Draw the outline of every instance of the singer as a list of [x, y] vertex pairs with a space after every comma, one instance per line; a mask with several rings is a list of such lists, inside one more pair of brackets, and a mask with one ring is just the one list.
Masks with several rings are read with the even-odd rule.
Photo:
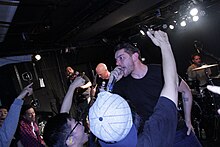
[[[198, 70], [194, 70], [197, 68], [203, 66], [201, 65], [206, 65], [204, 62], [203, 64], [200, 54], [196, 53], [191, 56], [191, 60], [192, 64], [187, 68], [187, 72], [188, 80], [190, 83], [197, 83], [196, 81], [200, 82], [197, 84], [200, 86], [205, 86], [208, 82], [208, 76], [211, 75], [211, 71], [210, 68], [206, 68]], [[193, 85], [196, 86], [198, 85]], [[194, 88], [196, 87], [191, 87]]]
[[[154, 111], [154, 108], [158, 100], [158, 98], [163, 87], [163, 80], [161, 66], [153, 64], [147, 64], [142, 63], [140, 49], [130, 43], [124, 42], [117, 45], [115, 49], [115, 55], [116, 63], [117, 67], [111, 73], [115, 76], [118, 81], [114, 84], [113, 93], [118, 94], [127, 100], [134, 107], [136, 112], [140, 116], [140, 120], [135, 118], [136, 126], [138, 127], [139, 134], [144, 131], [145, 133], [145, 126], [144, 128], [145, 121], [147, 121]], [[188, 86], [183, 79], [182, 79], [177, 90], [182, 93], [182, 100], [184, 108], [184, 112], [185, 122], [182, 118], [178, 120], [178, 126], [176, 132], [176, 136], [175, 141], [173, 145], [175, 147], [185, 147], [187, 143], [188, 147], [200, 147], [201, 145], [193, 132], [193, 128], [191, 122], [191, 115], [192, 97], [191, 92]], [[161, 48], [166, 46], [170, 46], [168, 42], [168, 38], [164, 39], [161, 39]], [[155, 31], [156, 34], [155, 37], [161, 36], [163, 36], [161, 31]], [[139, 145], [143, 141], [139, 140]], [[164, 135], [160, 135], [163, 136], [168, 136]], [[122, 77], [120, 80], [120, 76]], [[137, 137], [141, 137], [140, 135]]]

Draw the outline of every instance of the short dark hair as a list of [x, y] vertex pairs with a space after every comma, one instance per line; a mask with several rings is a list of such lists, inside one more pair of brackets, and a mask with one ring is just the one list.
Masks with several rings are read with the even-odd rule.
[[0, 106], [0, 109], [6, 109], [8, 111], [9, 110], [7, 106]]
[[31, 108], [33, 108], [35, 112], [36, 112], [34, 107], [33, 106], [29, 104], [26, 104], [22, 106], [21, 111], [21, 115], [25, 115], [27, 110]]
[[195, 54], [191, 55], [191, 60], [194, 60], [195, 56], [197, 56], [201, 57], [202, 56], [198, 53], [193, 53]]
[[124, 49], [124, 51], [130, 55], [135, 54], [133, 53], [138, 53], [139, 57], [138, 57], [140, 61], [142, 61], [141, 56], [140, 50], [132, 44], [127, 42], [121, 42], [123, 43], [119, 43], [115, 48], [115, 52], [119, 50]]
[[71, 126], [67, 124], [67, 120], [71, 118], [70, 117], [68, 113], [60, 113], [55, 116], [50, 118], [47, 122], [44, 129], [43, 137], [46, 144], [50, 147], [58, 147], [63, 146], [61, 147], [67, 146], [66, 144], [66, 140], [67, 136], [70, 132], [71, 130]]

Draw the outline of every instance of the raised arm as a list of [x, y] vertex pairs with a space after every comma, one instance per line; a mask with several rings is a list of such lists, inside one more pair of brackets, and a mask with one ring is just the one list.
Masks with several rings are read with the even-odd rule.
[[159, 30], [160, 31], [155, 31], [154, 34], [151, 34], [148, 30], [147, 34], [151, 39], [155, 45], [160, 47], [161, 48], [162, 58], [163, 73], [164, 77], [164, 82], [165, 80], [164, 86], [161, 92], [161, 96], [167, 97], [168, 98], [173, 101], [176, 105], [177, 106], [178, 93], [177, 92], [178, 82], [178, 78], [176, 69], [176, 65], [174, 57], [172, 51], [171, 46], [169, 42], [168, 37], [166, 33]]
[[14, 101], [10, 108], [6, 118], [3, 123], [2, 127], [0, 129], [0, 146], [9, 146], [11, 141], [12, 140], [16, 130], [20, 114], [20, 111], [23, 104], [23, 98], [28, 95], [28, 96], [32, 94], [33, 92], [33, 91], [32, 87], [31, 87], [33, 83], [30, 84], [24, 88], [18, 96]]
[[85, 80], [81, 77], [76, 77], [76, 78], [71, 84], [69, 87], [69, 88], [64, 98], [61, 108], [60, 113], [69, 113], [72, 103], [72, 100], [74, 92], [76, 88], [82, 86], [84, 84]]

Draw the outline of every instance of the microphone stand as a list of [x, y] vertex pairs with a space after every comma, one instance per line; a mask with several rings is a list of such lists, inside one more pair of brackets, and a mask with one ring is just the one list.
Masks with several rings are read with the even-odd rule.
[[[213, 59], [216, 61], [217, 61], [218, 65], [220, 64], [220, 58], [215, 56], [207, 51], [204, 50], [200, 48], [196, 48], [200, 51], [200, 53]], [[220, 75], [219, 68], [218, 69], [218, 75]]]
[[[218, 138], [218, 133], [219, 127], [218, 129], [219, 123], [220, 123], [218, 114], [214, 114], [214, 127], [213, 138], [215, 142]], [[220, 58], [219, 58], [208, 52], [202, 49], [198, 48], [199, 51], [204, 55], [210, 57], [216, 61], [217, 61], [218, 65], [218, 74], [217, 78], [218, 77], [220, 76], [219, 68], [220, 62]], [[217, 108], [215, 98], [216, 97], [212, 94], [214, 93], [209, 92], [213, 102], [214, 106], [214, 113], [218, 112], [217, 111]], [[214, 85], [212, 78], [209, 76], [207, 70], [204, 72], [206, 72], [206, 76], [208, 77], [209, 84]]]
[[202, 49], [197, 48], [201, 51], [199, 52], [203, 53], [205, 55], [210, 57], [218, 62], [220, 62], [220, 58], [219, 58], [208, 52]]

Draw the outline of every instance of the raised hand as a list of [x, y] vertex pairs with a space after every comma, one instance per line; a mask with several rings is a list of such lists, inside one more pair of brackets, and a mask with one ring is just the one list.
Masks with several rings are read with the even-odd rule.
[[165, 44], [168, 45], [166, 44], [170, 44], [169, 41], [167, 34], [165, 32], [158, 30], [160, 31], [154, 31], [153, 35], [152, 32], [153, 31], [147, 31], [147, 36], [148, 34], [149, 38], [151, 38], [152, 41], [155, 45], [160, 47]]
[[21, 99], [24, 98], [25, 98], [26, 95], [29, 96], [33, 94], [33, 87], [32, 89], [33, 82], [31, 83], [24, 88], [21, 92], [17, 98]]

